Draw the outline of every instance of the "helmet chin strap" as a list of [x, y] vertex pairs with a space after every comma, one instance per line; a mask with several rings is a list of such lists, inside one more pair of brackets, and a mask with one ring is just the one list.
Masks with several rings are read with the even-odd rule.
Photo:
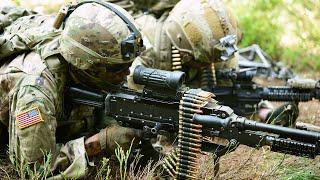
[[70, 71], [71, 76], [75, 83], [80, 83], [80, 84], [91, 88], [108, 91], [118, 91], [123, 83], [115, 84], [110, 83], [107, 81], [103, 81], [97, 78], [82, 70], [80, 70], [75, 67], [72, 66], [68, 69], [70, 69], [69, 73]]

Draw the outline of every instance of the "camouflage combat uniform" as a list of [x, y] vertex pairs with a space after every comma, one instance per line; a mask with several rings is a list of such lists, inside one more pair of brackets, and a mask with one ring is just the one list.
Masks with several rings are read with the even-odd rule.
[[[68, 40], [62, 40], [61, 34], [66, 31], [57, 30], [54, 36], [47, 37], [38, 43], [31, 52], [23, 53], [12, 59], [3, 60], [0, 69], [0, 122], [4, 124], [8, 127], [9, 135], [9, 148], [10, 160], [14, 163], [30, 163], [41, 162], [45, 154], [50, 153], [53, 155], [51, 167], [51, 171], [54, 179], [76, 178], [82, 177], [86, 174], [89, 165], [93, 165], [89, 161], [86, 153], [84, 137], [80, 137], [78, 130], [87, 130], [89, 122], [93, 122], [93, 108], [81, 106], [75, 106], [72, 110], [66, 106], [67, 103], [64, 94], [71, 83], [78, 82], [73, 76], [77, 73], [70, 73], [70, 65], [62, 55], [65, 50], [61, 45], [63, 41], [65, 48]], [[122, 22], [121, 26], [114, 21], [123, 21], [115, 15], [108, 14], [101, 17], [106, 19], [93, 19], [98, 22], [89, 26], [82, 25], [77, 21], [83, 33], [93, 34], [92, 31], [99, 33], [103, 30], [99, 23], [113, 22], [113, 31], [111, 35], [109, 31], [104, 31], [106, 39], [111, 37], [117, 34], [117, 38], [124, 39], [128, 30], [127, 25]], [[32, 25], [38, 23], [39, 27], [52, 27], [54, 18], [53, 16], [27, 16], [7, 28], [6, 35], [11, 36], [10, 30], [20, 37], [26, 29], [30, 28], [27, 23], [29, 19]], [[58, 127], [62, 127], [61, 139], [66, 140], [70, 140], [65, 144], [57, 144], [56, 132]], [[95, 13], [102, 14], [102, 9], [95, 4], [87, 6], [95, 9]], [[79, 54], [84, 53], [74, 47], [75, 50], [68, 50], [68, 55]], [[85, 14], [86, 8], [80, 6], [77, 14]], [[118, 51], [110, 46], [108, 50], [114, 53], [118, 53]], [[86, 34], [81, 34], [77, 37], [86, 38]], [[75, 136], [79, 138], [72, 140], [68, 137]], [[88, 44], [94, 47], [98, 47], [98, 44]], [[72, 40], [73, 45], [80, 45]], [[107, 15], [109, 19], [105, 18]], [[74, 33], [74, 31], [67, 31]]]
[[[61, 56], [57, 54], [46, 57], [48, 52], [57, 51], [58, 45], [58, 38], [53, 41], [43, 44], [43, 51], [40, 53], [32, 52], [23, 54], [17, 57], [13, 60], [1, 66], [0, 73], [0, 83], [1, 81], [0, 92], [1, 96], [6, 98], [1, 98], [1, 115], [0, 119], [4, 124], [8, 125], [9, 133], [9, 149], [10, 159], [13, 163], [24, 158], [26, 162], [34, 162], [43, 158], [43, 153], [51, 153], [58, 157], [55, 162], [57, 172], [65, 170], [67, 166], [69, 170], [65, 171], [65, 177], [80, 177], [84, 175], [86, 171], [88, 162], [87, 161], [83, 137], [69, 142], [63, 146], [56, 145], [56, 130], [58, 121], [63, 121], [63, 96], [68, 78], [68, 66]], [[22, 112], [30, 112], [31, 109], [35, 109], [40, 114], [41, 118], [44, 122], [36, 124], [26, 128], [20, 127], [16, 119], [18, 114]], [[70, 175], [72, 169], [78, 174]]]
[[[4, 29], [8, 26], [12, 24], [14, 21], [21, 17], [31, 15], [36, 13], [34, 12], [20, 7], [10, 6], [1, 6], [0, 4], [0, 33], [3, 33]], [[11, 53], [4, 49], [2, 46], [6, 43], [4, 39], [0, 37], [0, 67], [3, 63], [1, 59], [3, 57], [7, 57]], [[6, 142], [7, 144], [6, 136], [6, 125], [0, 122], [0, 135], [1, 139], [0, 146], [5, 144]], [[8, 116], [3, 112], [8, 112], [5, 109], [5, 105], [3, 104], [1, 100], [0, 101], [0, 109], [2, 109], [1, 113], [0, 111], [0, 116]], [[7, 98], [7, 97], [1, 94], [1, 91], [0, 93], [0, 97], [5, 103]], [[13, 46], [12, 46], [10, 47], [15, 47]]]

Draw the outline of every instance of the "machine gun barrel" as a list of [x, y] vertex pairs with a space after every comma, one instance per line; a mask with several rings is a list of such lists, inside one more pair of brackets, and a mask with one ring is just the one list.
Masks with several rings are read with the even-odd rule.
[[296, 139], [302, 139], [308, 141], [316, 141], [320, 140], [320, 135], [319, 133], [302, 130], [300, 130], [292, 128], [285, 127], [262, 123], [250, 120], [243, 120], [246, 118], [242, 118], [242, 121], [244, 122], [239, 123], [243, 126], [243, 130], [244, 129], [255, 131], [263, 131], [263, 132], [279, 134], [281, 136]]
[[314, 158], [320, 154], [319, 141], [320, 143], [320, 133], [283, 127], [267, 124], [252, 121], [242, 117], [230, 118], [223, 119], [215, 116], [195, 114], [193, 120], [197, 123], [202, 124], [204, 127], [216, 129], [220, 133], [215, 133], [215, 137], [216, 136], [227, 139], [233, 141], [233, 146], [237, 143], [246, 145], [252, 147], [257, 147], [266, 145], [270, 146], [272, 151], [277, 152], [300, 156], [305, 156], [310, 158]]
[[274, 125], [262, 123], [250, 120], [247, 119], [242, 117], [235, 120], [234, 121], [230, 118], [223, 119], [216, 116], [205, 115], [201, 115], [196, 114], [194, 117], [195, 122], [202, 124], [207, 127], [220, 129], [222, 128], [226, 129], [231, 128], [231, 126], [238, 128], [239, 130], [243, 130], [260, 131], [264, 132], [277, 134], [281, 136], [290, 138], [295, 139], [303, 139], [303, 140], [312, 142], [320, 140], [320, 133], [315, 132], [296, 129], [285, 127]]

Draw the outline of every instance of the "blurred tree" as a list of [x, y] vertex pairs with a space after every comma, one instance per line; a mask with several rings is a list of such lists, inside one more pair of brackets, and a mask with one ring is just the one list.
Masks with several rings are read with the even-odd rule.
[[20, 5], [21, 4], [21, 0], [12, 0], [15, 4]]
[[293, 32], [299, 40], [299, 44], [293, 44], [289, 52], [285, 53], [290, 55], [290, 51], [298, 55], [298, 57], [292, 57], [297, 60], [294, 62], [300, 63], [307, 68], [311, 68], [315, 69], [320, 70], [320, 44], [319, 46], [320, 38], [320, 10], [319, 12], [320, 6], [320, 1], [312, 0], [298, 0], [293, 3], [284, 7], [289, 16], [289, 19], [294, 23], [295, 27]]
[[280, 7], [281, 1], [273, 0], [261, 0], [257, 1], [248, 1], [243, 7], [236, 10], [239, 20], [241, 28], [244, 34], [244, 37], [240, 45], [241, 46], [247, 46], [253, 44], [253, 43], [258, 44], [268, 53], [271, 54], [275, 58], [279, 58], [282, 53], [282, 49], [279, 43], [281, 39], [281, 35], [284, 29], [283, 27], [278, 24], [276, 19], [279, 17], [281, 11], [277, 10], [278, 7]]
[[241, 29], [245, 35], [239, 46], [244, 47], [254, 43], [258, 44], [269, 54], [275, 59], [282, 59], [293, 67], [298, 70], [320, 70], [320, 48], [319, 44], [320, 40], [320, 0], [254, 0], [256, 1], [248, 0], [225, 0], [233, 9], [238, 18]]

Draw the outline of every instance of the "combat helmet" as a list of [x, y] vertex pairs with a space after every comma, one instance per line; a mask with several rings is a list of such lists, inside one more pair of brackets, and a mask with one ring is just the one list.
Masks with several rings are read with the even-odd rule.
[[67, 61], [75, 67], [81, 70], [93, 69], [97, 67], [105, 67], [124, 64], [131, 64], [135, 57], [142, 51], [143, 45], [140, 32], [139, 32], [134, 24], [134, 20], [125, 10], [118, 6], [113, 4], [97, 0], [93, 0], [89, 1], [82, 1], [79, 3], [74, 5], [70, 5], [60, 11], [65, 12], [64, 18], [60, 18], [62, 22], [63, 30], [60, 40], [60, 53], [65, 59]]
[[[226, 54], [234, 53], [231, 51], [236, 51], [236, 47], [234, 46], [240, 38], [240, 32], [238, 29], [237, 21], [228, 8], [219, 0], [181, 0], [174, 8], [167, 19], [164, 26], [166, 33], [174, 46], [181, 52], [186, 52], [186, 54], [190, 54], [194, 58], [183, 58], [189, 60], [194, 59], [199, 62], [206, 63], [214, 62], [221, 59], [223, 51], [230, 51]], [[225, 49], [228, 45], [231, 49]], [[228, 58], [222, 59], [227, 60]]]

